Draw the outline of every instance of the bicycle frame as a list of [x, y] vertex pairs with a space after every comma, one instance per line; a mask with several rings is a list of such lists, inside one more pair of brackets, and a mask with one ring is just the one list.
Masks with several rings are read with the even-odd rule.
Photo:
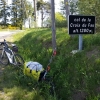
[[4, 51], [5, 52], [9, 61], [9, 63], [14, 64], [12, 65], [16, 65], [16, 60], [13, 52], [10, 48], [6, 48], [5, 45], [3, 48], [2, 55], [4, 55]]

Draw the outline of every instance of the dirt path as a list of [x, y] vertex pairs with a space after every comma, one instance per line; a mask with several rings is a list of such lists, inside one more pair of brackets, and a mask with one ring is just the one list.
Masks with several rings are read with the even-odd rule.
[[4, 36], [2, 36], [2, 39], [0, 36], [0, 41], [1, 43], [4, 39], [9, 40], [10, 36], [11, 38], [11, 33], [10, 35]]
[[8, 38], [9, 38], [14, 34], [25, 31], [23, 30], [12, 30], [14, 31], [9, 30], [7, 31], [0, 31], [0, 42], [4, 40], [4, 39], [8, 40]]

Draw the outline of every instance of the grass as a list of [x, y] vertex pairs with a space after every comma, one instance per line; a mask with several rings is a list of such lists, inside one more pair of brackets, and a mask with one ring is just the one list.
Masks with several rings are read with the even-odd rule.
[[[71, 51], [74, 50], [78, 49], [78, 37], [77, 35], [72, 38], [67, 34], [67, 29], [65, 28], [58, 28], [60, 29], [56, 29], [56, 34], [57, 50], [57, 54], [52, 63], [51, 62], [51, 67], [50, 76], [54, 76], [55, 90], [55, 96], [51, 96], [48, 91], [47, 87], [49, 86], [47, 85], [42, 85], [41, 89], [40, 87], [39, 87], [34, 90], [35, 84], [37, 84], [37, 82], [27, 76], [24, 76], [23, 73], [19, 73], [18, 69], [11, 66], [5, 67], [1, 76], [0, 77], [0, 92], [1, 90], [0, 96], [0, 100], [80, 100], [84, 99], [89, 100], [99, 100], [100, 98], [100, 47], [100, 34], [88, 35], [83, 35], [83, 49], [82, 51], [75, 54], [71, 54]], [[19, 48], [19, 52], [23, 57], [25, 61], [25, 62], [30, 61], [36, 61], [40, 63], [46, 68], [52, 53], [52, 40], [51, 29], [45, 28], [41, 29], [33, 29], [27, 30], [21, 33], [17, 34], [13, 36], [13, 42], [15, 42]], [[2, 95], [3, 92], [3, 97]]]

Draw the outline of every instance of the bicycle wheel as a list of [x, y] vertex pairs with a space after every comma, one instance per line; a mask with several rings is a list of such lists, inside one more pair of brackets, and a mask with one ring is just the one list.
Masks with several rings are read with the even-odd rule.
[[15, 66], [21, 67], [20, 66], [24, 65], [24, 61], [22, 57], [20, 56], [22, 55], [16, 54], [15, 53], [14, 58]]
[[50, 82], [50, 90], [49, 90], [51, 95], [55, 96], [54, 95], [55, 91], [55, 87], [53, 82]]
[[53, 78], [49, 76], [48, 77], [47, 75], [45, 80], [49, 86], [49, 91], [50, 95], [53, 95], [54, 97], [55, 90], [55, 86], [53, 80]]
[[1, 48], [0, 51], [0, 60], [1, 64], [6, 65], [8, 65], [9, 61], [7, 56], [5, 52], [5, 50], [4, 52]]

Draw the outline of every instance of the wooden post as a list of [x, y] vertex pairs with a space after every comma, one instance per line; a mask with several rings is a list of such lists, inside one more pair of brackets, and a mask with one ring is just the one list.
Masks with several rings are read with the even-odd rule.
[[52, 41], [53, 51], [57, 50], [56, 49], [56, 35], [55, 22], [55, 9], [54, 0], [51, 0], [51, 15], [52, 27], [51, 26], [52, 30]]

